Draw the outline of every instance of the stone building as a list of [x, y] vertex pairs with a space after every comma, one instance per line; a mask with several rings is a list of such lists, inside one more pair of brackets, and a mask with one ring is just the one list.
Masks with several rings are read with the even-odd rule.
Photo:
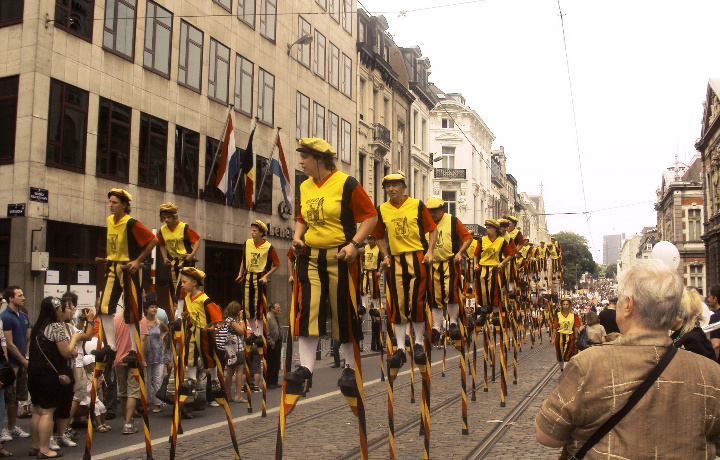
[[[198, 3], [185, 0], [77, 0], [47, 4], [38, 0], [3, 0], [0, 10], [0, 117], [5, 135], [0, 139], [0, 203], [14, 218], [0, 221], [0, 285], [17, 284], [25, 288], [30, 305], [38, 305], [45, 289], [46, 272], [31, 270], [31, 252], [49, 252], [50, 281], [58, 290], [75, 286], [92, 298], [104, 272], [93, 258], [104, 255], [108, 189], [122, 186], [133, 194], [133, 215], [150, 228], [159, 227], [158, 205], [171, 200], [180, 207], [179, 215], [203, 236], [198, 265], [207, 272], [206, 290], [222, 306], [234, 297], [241, 245], [249, 236], [249, 223], [260, 218], [272, 228], [268, 238], [282, 256], [281, 268], [273, 279], [272, 300], [290, 303], [285, 258], [293, 230], [292, 212], [279, 212], [282, 197], [277, 180], [266, 171], [278, 131], [296, 189], [303, 174], [297, 170], [296, 139], [312, 135], [325, 138], [338, 150], [338, 168], [354, 174], [358, 171], [355, 84], [357, 53], [355, 0], [206, 0]], [[257, 116], [253, 147], [255, 154], [255, 206], [250, 210], [238, 190], [234, 204], [228, 207], [213, 184], [217, 170], [216, 152], [230, 112], [233, 116], [235, 144], [244, 150]]]
[[549, 244], [550, 236], [547, 227], [544, 204], [544, 200], [542, 194], [536, 195], [530, 195], [524, 191], [519, 194], [519, 200], [521, 207], [517, 215], [519, 222], [518, 224], [525, 238], [530, 240], [538, 247], [541, 240]]
[[660, 240], [668, 241], [674, 244], [680, 253], [681, 263], [678, 270], [685, 282], [686, 286], [696, 287], [700, 293], [705, 293], [705, 246], [702, 240], [704, 216], [704, 207], [702, 165], [700, 154], [696, 154], [691, 160], [689, 165], [679, 162], [676, 155], [674, 164], [667, 168], [663, 173], [661, 186], [657, 191], [657, 200], [654, 207], [657, 212], [657, 228]]
[[623, 241], [618, 260], [617, 261], [617, 275], [619, 275], [634, 265], [637, 260], [637, 255], [643, 236], [638, 234], [630, 236]]
[[720, 79], [709, 79], [701, 124], [701, 134], [695, 146], [700, 155], [702, 166], [704, 203], [703, 208], [704, 214], [703, 218], [704, 232], [702, 237], [704, 242], [707, 262], [706, 269], [707, 287], [720, 282], [720, 116]]

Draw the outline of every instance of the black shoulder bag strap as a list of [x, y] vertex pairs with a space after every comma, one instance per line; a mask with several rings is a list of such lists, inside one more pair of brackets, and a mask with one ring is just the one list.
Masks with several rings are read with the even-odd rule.
[[590, 449], [605, 436], [610, 432], [612, 428], [624, 418], [635, 406], [649, 389], [656, 381], [669, 364], [677, 352], [677, 348], [672, 344], [654, 368], [645, 379], [633, 393], [624, 407], [607, 420], [583, 445], [577, 453], [569, 458], [576, 460], [582, 460]]

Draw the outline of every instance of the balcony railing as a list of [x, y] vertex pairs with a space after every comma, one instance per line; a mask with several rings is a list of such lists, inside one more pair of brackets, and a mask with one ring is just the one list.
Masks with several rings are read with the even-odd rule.
[[390, 130], [381, 124], [377, 123], [373, 123], [373, 142], [378, 142], [383, 144], [388, 147], [390, 146]]
[[434, 168], [434, 177], [440, 179], [466, 179], [466, 169], [460, 169], [438, 168]]

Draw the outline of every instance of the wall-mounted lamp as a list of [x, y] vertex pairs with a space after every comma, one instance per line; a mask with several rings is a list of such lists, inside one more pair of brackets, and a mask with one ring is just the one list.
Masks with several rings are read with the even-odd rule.
[[306, 34], [300, 37], [291, 44], [287, 44], [287, 53], [289, 57], [291, 50], [294, 45], [303, 45], [311, 43], [313, 41], [313, 37], [308, 34]]

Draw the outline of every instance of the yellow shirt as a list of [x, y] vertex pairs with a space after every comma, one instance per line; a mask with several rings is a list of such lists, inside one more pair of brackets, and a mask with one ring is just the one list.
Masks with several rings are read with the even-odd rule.
[[437, 224], [438, 235], [434, 249], [434, 258], [436, 262], [442, 262], [454, 257], [452, 237], [452, 216], [445, 212], [443, 216]]
[[392, 255], [398, 255], [410, 252], [424, 251], [426, 245], [425, 234], [426, 230], [421, 215], [422, 211], [426, 211], [423, 204], [418, 199], [407, 197], [400, 207], [396, 207], [389, 201], [384, 203], [379, 206], [379, 219], [385, 227], [389, 243], [389, 250]]
[[245, 242], [245, 270], [252, 273], [262, 273], [270, 269], [269, 253], [273, 246], [266, 240], [258, 246], [256, 247], [253, 239], [251, 238]]
[[551, 258], [553, 259], [557, 259], [558, 258], [558, 254], [556, 249], [554, 245], [551, 244], [547, 246], [547, 249]]
[[498, 237], [493, 241], [486, 235], [481, 238], [482, 250], [479, 261], [479, 265], [492, 266], [499, 264], [501, 261], [501, 253], [503, 249], [507, 244], [504, 238]]
[[113, 214], [107, 218], [107, 260], [115, 262], [123, 262], [131, 260], [129, 251], [128, 230], [127, 225], [131, 218], [129, 214], [125, 214], [116, 224]]
[[364, 264], [363, 266], [364, 270], [379, 270], [379, 246], [376, 245], [373, 249], [368, 243], [365, 248], [364, 257]]
[[174, 230], [170, 230], [167, 224], [163, 225], [160, 230], [166, 246], [166, 249], [170, 258], [178, 258], [187, 254], [188, 254], [185, 243], [185, 229], [187, 224], [179, 221]]
[[537, 248], [537, 254], [540, 259], [546, 259], [547, 257], [547, 248], [545, 247], [541, 247]]
[[570, 312], [566, 318], [562, 313], [558, 312], [557, 316], [558, 322], [558, 332], [562, 334], [573, 334], [575, 318], [574, 313]]
[[193, 299], [190, 294], [186, 294], [185, 303], [190, 320], [194, 326], [202, 328], [206, 326], [209, 323], [215, 323], [222, 322], [222, 314], [219, 308], [204, 292], [201, 292]]
[[477, 247], [478, 242], [477, 240], [473, 238], [470, 245], [466, 251], [468, 258], [472, 259], [474, 257], [475, 251]]

